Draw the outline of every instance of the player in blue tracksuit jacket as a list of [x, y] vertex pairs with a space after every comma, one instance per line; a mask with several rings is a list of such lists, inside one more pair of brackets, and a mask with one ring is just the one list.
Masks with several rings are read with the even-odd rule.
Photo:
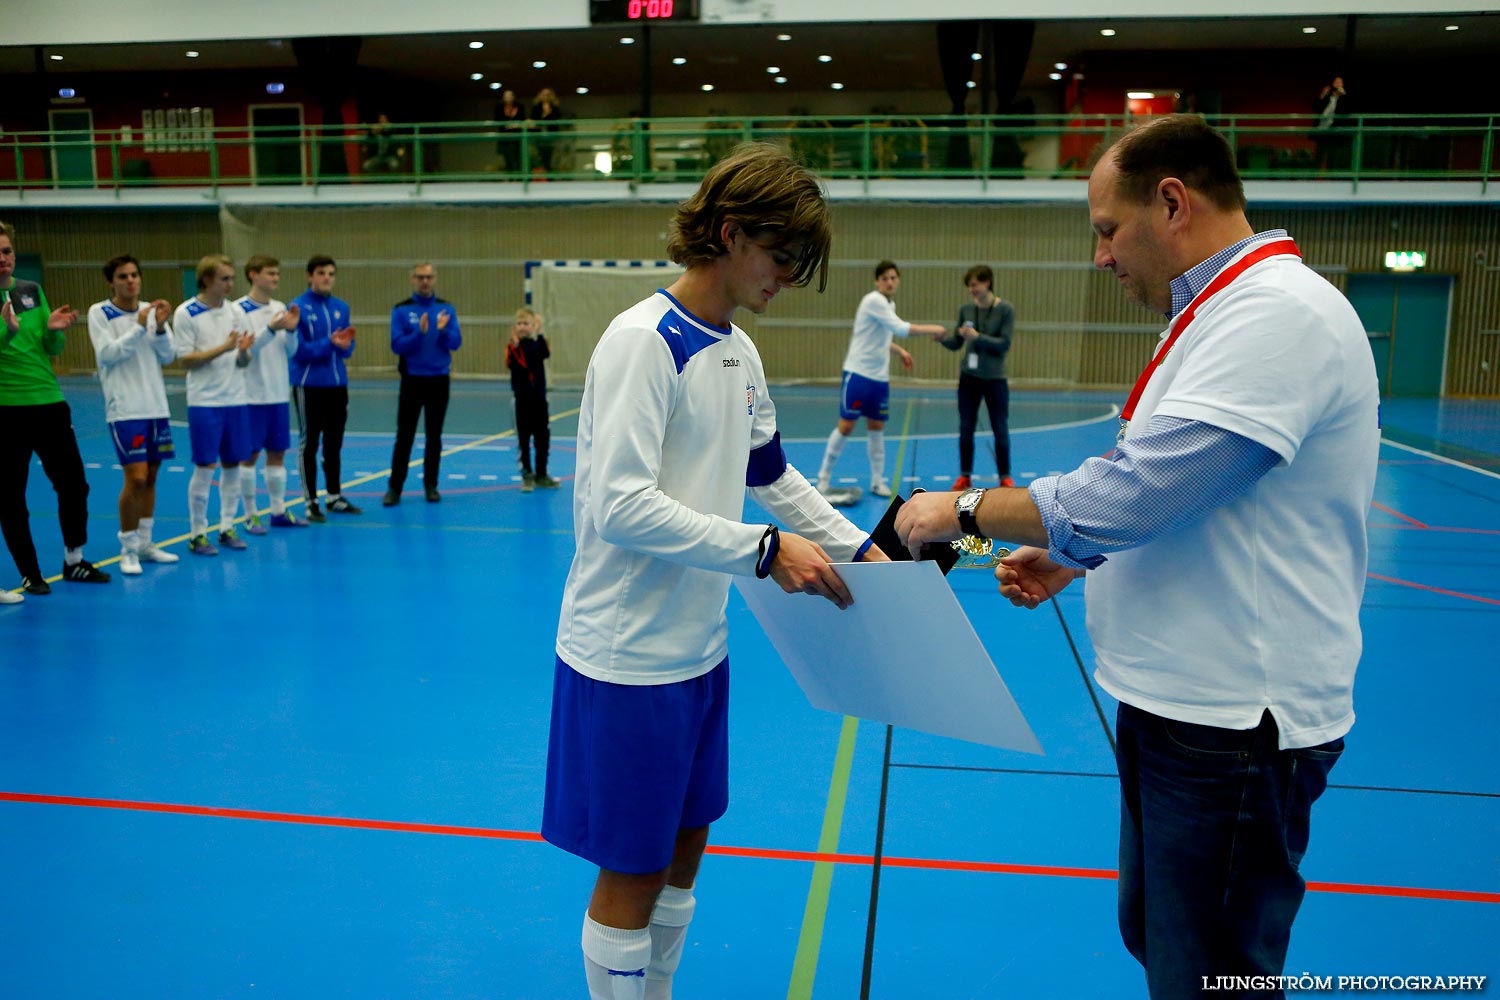
[[332, 295], [337, 266], [331, 257], [316, 255], [307, 264], [308, 290], [294, 301], [300, 312], [297, 330], [298, 345], [289, 367], [300, 431], [298, 460], [310, 521], [317, 523], [327, 521], [317, 501], [317, 453], [321, 437], [323, 442], [323, 467], [327, 490], [327, 510], [337, 513], [358, 514], [363, 511], [340, 494], [340, 458], [348, 411], [348, 378], [344, 360], [353, 354], [355, 333], [348, 304]]
[[431, 263], [419, 263], [410, 272], [413, 295], [393, 307], [391, 318], [391, 347], [399, 359], [400, 384], [396, 439], [391, 464], [391, 474], [383, 505], [398, 505], [408, 469], [419, 414], [425, 410], [424, 482], [426, 501], [435, 503], [441, 499], [437, 486], [442, 448], [441, 437], [450, 391], [451, 353], [460, 347], [462, 339], [455, 307], [435, 295], [435, 269]]

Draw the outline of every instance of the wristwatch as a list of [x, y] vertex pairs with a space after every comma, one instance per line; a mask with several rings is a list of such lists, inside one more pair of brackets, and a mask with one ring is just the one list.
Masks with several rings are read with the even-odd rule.
[[964, 534], [980, 538], [985, 538], [979, 527], [976, 516], [977, 510], [986, 492], [984, 488], [972, 488], [960, 494], [955, 501], [955, 508], [960, 526]]

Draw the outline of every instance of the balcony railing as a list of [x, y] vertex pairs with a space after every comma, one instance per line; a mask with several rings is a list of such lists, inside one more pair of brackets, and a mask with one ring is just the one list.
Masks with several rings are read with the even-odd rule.
[[[381, 131], [365, 126], [318, 126], [135, 128], [73, 132], [23, 132], [0, 135], [0, 191], [67, 189], [207, 188], [290, 185], [406, 184], [497, 182], [521, 184], [588, 181], [643, 185], [695, 182], [710, 165], [743, 140], [781, 141], [828, 180], [945, 179], [979, 181], [1085, 178], [1093, 147], [1130, 123], [1121, 116], [956, 117], [806, 117], [583, 120], [506, 129], [494, 122], [403, 123]], [[1482, 192], [1496, 177], [1496, 115], [1353, 116], [1336, 128], [1319, 132], [1315, 116], [1249, 115], [1210, 118], [1229, 137], [1246, 180], [1407, 181], [1477, 181]]]

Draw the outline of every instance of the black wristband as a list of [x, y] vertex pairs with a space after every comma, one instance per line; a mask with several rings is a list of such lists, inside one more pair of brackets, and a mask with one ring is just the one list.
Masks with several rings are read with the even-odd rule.
[[766, 579], [770, 574], [771, 566], [779, 550], [779, 528], [774, 524], [767, 527], [759, 542], [759, 553], [755, 572], [757, 579]]

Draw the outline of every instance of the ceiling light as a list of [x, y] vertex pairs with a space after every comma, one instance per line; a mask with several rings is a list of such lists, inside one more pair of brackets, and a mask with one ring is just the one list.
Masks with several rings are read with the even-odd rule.
[[470, 74], [471, 81], [478, 81], [483, 79], [483, 73], [475, 72]]
[[52, 54], [49, 58], [53, 61], [63, 61], [64, 56], [56, 54]]
[[780, 73], [780, 67], [774, 66], [768, 66], [765, 71], [770, 74], [776, 74]]
[[542, 69], [546, 68], [547, 64], [545, 60], [537, 60], [532, 63], [533, 69]]
[[1445, 26], [1444, 30], [1449, 31], [1455, 31], [1459, 30], [1459, 25], [1453, 24]]
[[703, 84], [700, 89], [704, 92], [710, 92], [714, 90], [714, 85], [710, 84]]
[[832, 61], [832, 55], [822, 54], [818, 56], [818, 61], [824, 63], [828, 63]]
[[185, 53], [186, 57], [191, 58], [198, 58], [200, 55], [199, 51], [195, 50], [187, 50]]
[[978, 61], [982, 60], [982, 54], [978, 52], [972, 52], [971, 55], [971, 61]]
[[774, 78], [774, 82], [778, 84], [783, 84], [787, 82], [787, 77], [783, 76], [778, 76]]
[[476, 50], [484, 48], [485, 42], [476, 40], [468, 42], [468, 47], [473, 50]]
[[792, 40], [792, 35], [783, 33], [777, 35], [777, 40], [781, 42], [786, 42]]
[[73, 88], [65, 88], [67, 87], [58, 89], [58, 96], [65, 99], [76, 97], [76, 90]]
[[966, 87], [969, 89], [974, 89], [976, 86], [976, 82], [971, 80], [966, 82]]
[[271, 82], [266, 84], [265, 90], [269, 94], [275, 95], [283, 93], [285, 89], [284, 83], [278, 82]]
[[1060, 81], [1062, 78], [1062, 74], [1058, 72], [1054, 72], [1049, 74], [1049, 78], [1054, 81]]
[[1313, 34], [1317, 33], [1318, 29], [1313, 26], [1306, 26], [1301, 29], [1303, 34]]
[[634, 44], [636, 40], [634, 37], [624, 36], [619, 39], [619, 43], [623, 45], [630, 45]]
[[1101, 29], [1100, 34], [1105, 37], [1112, 37], [1116, 35], [1115, 29], [1109, 28]]
[[832, 89], [836, 90], [840, 90], [844, 89], [844, 85], [839, 82], [835, 82], [830, 85]]
[[499, 81], [493, 81], [488, 85], [490, 90], [495, 91], [501, 89], [502, 85]]
[[681, 66], [685, 64], [687, 60], [683, 57], [674, 57], [672, 60], [673, 65]]
[[1054, 68], [1059, 71], [1065, 70], [1068, 68], [1066, 62], [1058, 62], [1054, 64]]
[[580, 95], [585, 95], [589, 93], [589, 89], [586, 85], [577, 87], [575, 92]]
[[1133, 100], [1151, 100], [1156, 96], [1154, 92], [1136, 91], [1127, 92], [1127, 98]]

